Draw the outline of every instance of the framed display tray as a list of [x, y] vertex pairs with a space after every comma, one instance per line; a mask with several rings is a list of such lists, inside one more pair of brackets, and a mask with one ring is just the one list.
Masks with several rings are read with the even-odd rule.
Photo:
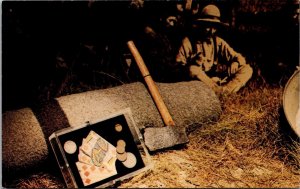
[[79, 127], [71, 127], [54, 132], [49, 138], [51, 146], [65, 181], [68, 188], [83, 188], [106, 187], [133, 176], [152, 167], [150, 156], [144, 144], [141, 134], [136, 126], [129, 108], [118, 113], [94, 122], [87, 122], [87, 124]]

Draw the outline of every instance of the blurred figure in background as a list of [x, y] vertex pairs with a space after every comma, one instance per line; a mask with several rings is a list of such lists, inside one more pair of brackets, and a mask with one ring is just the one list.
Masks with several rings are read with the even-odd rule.
[[[143, 26], [139, 36], [137, 36], [136, 45], [142, 56], [149, 70], [153, 79], [158, 82], [174, 82], [175, 80], [179, 80], [174, 73], [175, 68], [174, 64], [177, 51], [181, 43], [183, 30], [183, 26], [181, 21], [179, 21], [179, 12], [176, 8], [176, 2], [154, 1], [146, 1], [144, 8], [145, 18], [145, 22]], [[137, 67], [136, 64], [132, 64], [129, 71], [129, 76], [133, 81], [138, 80], [143, 80]]]

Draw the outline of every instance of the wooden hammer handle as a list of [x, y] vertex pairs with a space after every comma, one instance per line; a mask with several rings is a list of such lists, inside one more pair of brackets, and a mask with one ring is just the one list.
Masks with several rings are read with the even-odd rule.
[[165, 125], [170, 126], [174, 126], [175, 124], [163, 100], [156, 85], [151, 76], [144, 62], [133, 41], [128, 41], [127, 44], [134, 58], [145, 81], [147, 85], [151, 95], [160, 113], [165, 124]]

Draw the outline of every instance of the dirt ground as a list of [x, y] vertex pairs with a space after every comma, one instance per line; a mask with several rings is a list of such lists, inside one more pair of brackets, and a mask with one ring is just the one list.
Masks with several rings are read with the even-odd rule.
[[[221, 188], [225, 187], [236, 188], [296, 188], [300, 187], [300, 143], [299, 138], [295, 137], [286, 125], [282, 121], [282, 116], [280, 111], [283, 88], [274, 88], [269, 86], [259, 87], [251, 86], [247, 87], [237, 94], [220, 97], [223, 110], [220, 120], [218, 122], [200, 126], [196, 129], [189, 132], [190, 141], [184, 148], [176, 149], [172, 149], [151, 154], [151, 158], [153, 162], [153, 168], [135, 176], [118, 184], [117, 187], [124, 188], [148, 188], [152, 187], [175, 188]], [[21, 179], [16, 182], [16, 187], [21, 188], [55, 188], [64, 187], [61, 180], [46, 173], [42, 173], [25, 179]]]

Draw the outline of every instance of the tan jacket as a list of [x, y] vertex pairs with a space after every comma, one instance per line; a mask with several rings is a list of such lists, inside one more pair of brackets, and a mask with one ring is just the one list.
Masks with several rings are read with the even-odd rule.
[[[185, 37], [182, 42], [178, 55], [176, 57], [176, 61], [184, 65], [193, 64], [200, 65], [203, 71], [208, 72], [210, 71], [223, 72], [234, 62], [238, 62], [240, 66], [246, 65], [246, 61], [244, 57], [239, 53], [238, 53], [231, 48], [226, 41], [219, 37], [216, 37], [214, 42], [213, 38], [210, 42], [206, 42], [196, 41], [193, 45], [189, 38]], [[216, 50], [215, 48], [216, 45]]]

